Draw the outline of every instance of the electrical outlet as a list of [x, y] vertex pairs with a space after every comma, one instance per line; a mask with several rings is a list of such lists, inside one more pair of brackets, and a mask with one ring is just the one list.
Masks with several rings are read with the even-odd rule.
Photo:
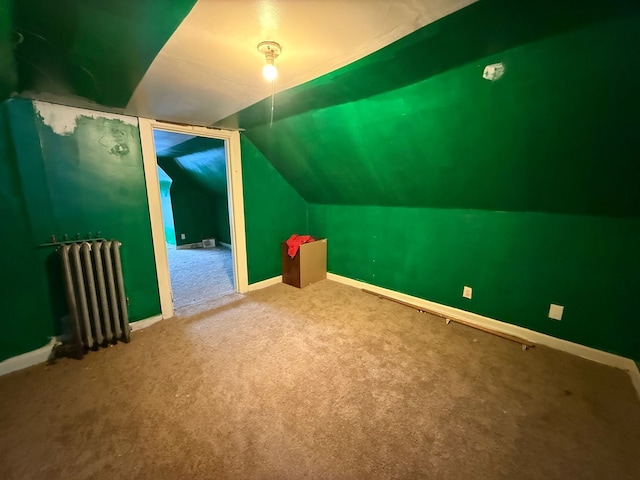
[[463, 292], [462, 296], [465, 298], [471, 299], [472, 297], [472, 288], [468, 286], [464, 286], [463, 288]]
[[550, 307], [548, 317], [552, 319], [560, 321], [562, 319], [564, 307], [559, 305], [553, 304], [551, 304]]
[[186, 236], [183, 232], [180, 236], [182, 240], [186, 239]]

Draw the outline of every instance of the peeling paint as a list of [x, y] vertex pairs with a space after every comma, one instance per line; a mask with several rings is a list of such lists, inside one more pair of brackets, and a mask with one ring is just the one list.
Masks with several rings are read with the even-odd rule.
[[38, 101], [33, 101], [34, 108], [47, 126], [51, 127], [54, 132], [59, 135], [70, 135], [74, 132], [81, 117], [92, 118], [102, 118], [106, 119], [119, 120], [129, 125], [138, 126], [138, 122], [137, 118], [128, 116], [107, 113], [71, 107], [60, 108], [60, 105]]

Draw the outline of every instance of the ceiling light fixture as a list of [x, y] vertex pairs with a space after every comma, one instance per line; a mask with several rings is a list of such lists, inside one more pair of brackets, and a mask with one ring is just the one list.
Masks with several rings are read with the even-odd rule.
[[263, 76], [269, 81], [274, 81], [278, 74], [277, 69], [274, 64], [275, 59], [281, 54], [282, 50], [281, 46], [277, 43], [273, 41], [264, 41], [259, 43], [257, 48], [259, 52], [265, 55], [266, 63], [263, 69]]

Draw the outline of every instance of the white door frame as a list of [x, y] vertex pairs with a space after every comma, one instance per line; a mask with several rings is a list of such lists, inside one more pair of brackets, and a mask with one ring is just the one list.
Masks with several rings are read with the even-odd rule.
[[156, 154], [153, 133], [153, 129], [219, 139], [225, 142], [226, 168], [228, 192], [228, 198], [235, 290], [240, 293], [248, 292], [248, 282], [245, 225], [243, 203], [242, 172], [239, 131], [234, 131], [167, 123], [139, 117], [139, 124], [146, 184], [151, 224], [152, 235], [162, 315], [164, 319], [172, 317], [174, 314], [161, 204]]

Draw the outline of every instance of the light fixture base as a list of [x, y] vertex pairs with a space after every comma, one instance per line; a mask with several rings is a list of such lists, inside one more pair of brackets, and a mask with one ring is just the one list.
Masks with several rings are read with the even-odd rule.
[[259, 52], [265, 55], [273, 55], [274, 59], [278, 57], [282, 52], [282, 47], [277, 42], [273, 41], [263, 41], [258, 44], [257, 48]]

